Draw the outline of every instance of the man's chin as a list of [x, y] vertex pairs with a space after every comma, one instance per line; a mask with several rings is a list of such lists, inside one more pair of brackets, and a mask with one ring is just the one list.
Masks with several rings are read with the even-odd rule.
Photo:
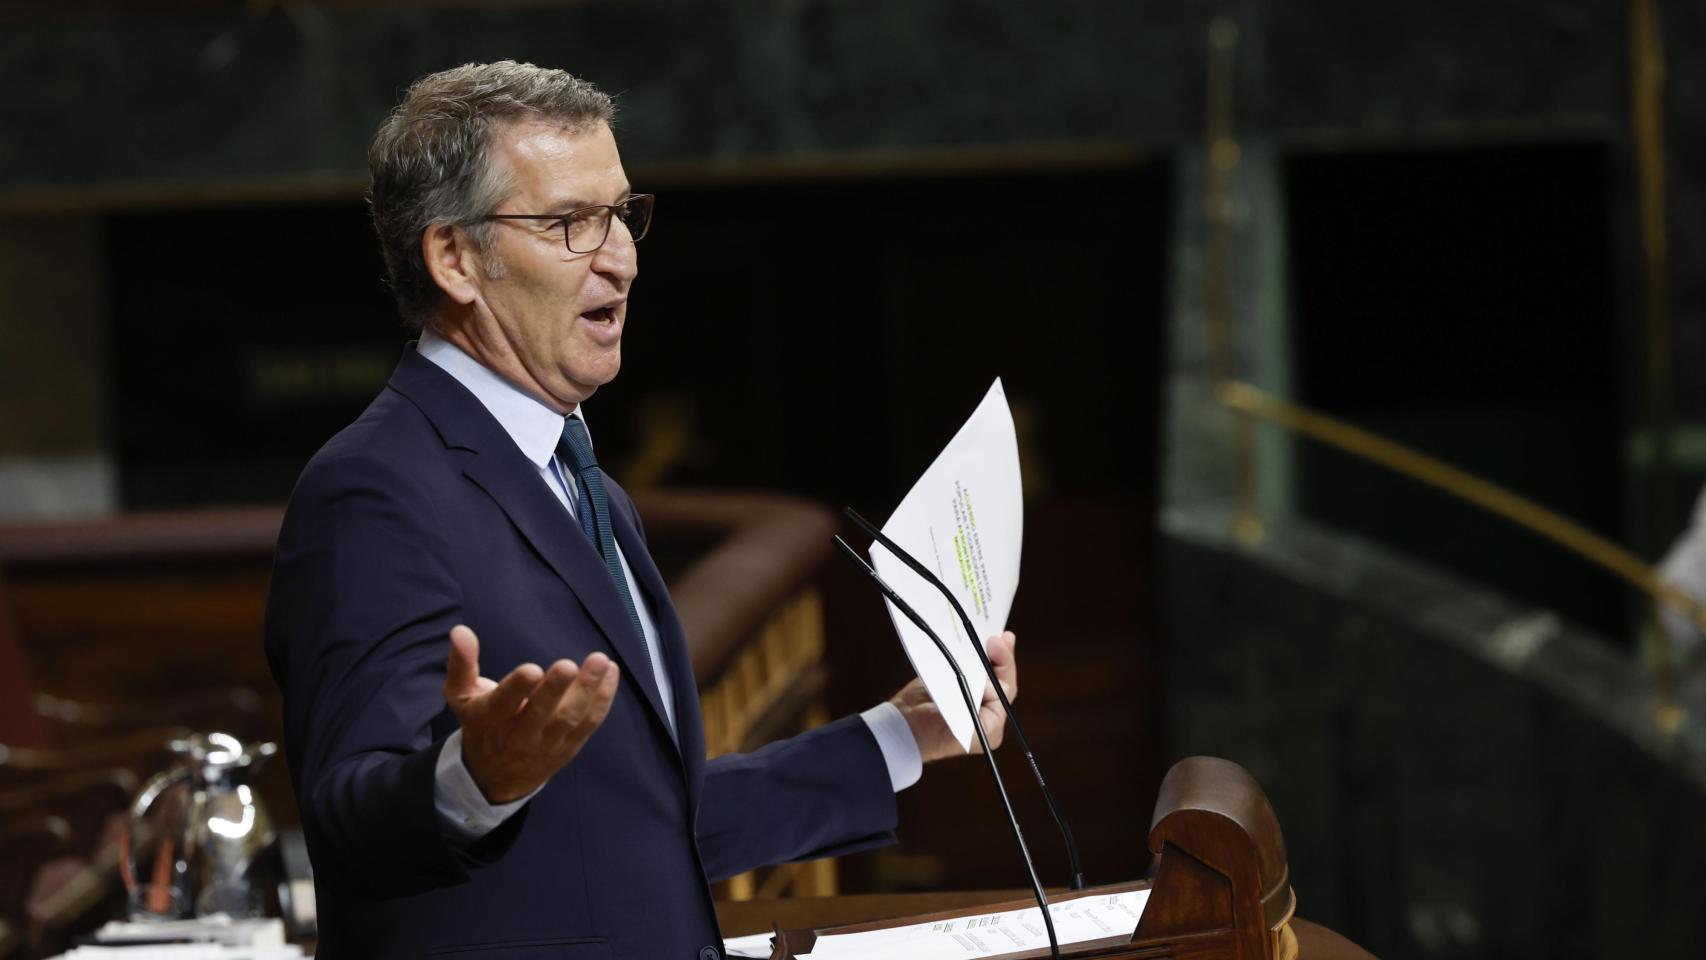
[[576, 371], [569, 379], [573, 391], [583, 401], [592, 397], [598, 389], [614, 380], [619, 370], [619, 362], [610, 364], [607, 370], [601, 366], [597, 369]]

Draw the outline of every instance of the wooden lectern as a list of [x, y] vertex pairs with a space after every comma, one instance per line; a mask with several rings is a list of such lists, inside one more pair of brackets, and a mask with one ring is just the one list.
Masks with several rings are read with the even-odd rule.
[[[1228, 760], [1194, 756], [1176, 763], [1162, 782], [1149, 834], [1149, 849], [1155, 856], [1150, 879], [1051, 896], [1052, 902], [1146, 888], [1152, 891], [1135, 932], [1131, 935], [1061, 946], [1061, 955], [1076, 960], [1121, 960], [1127, 958], [1190, 960], [1293, 960], [1301, 954], [1292, 927], [1295, 904], [1280, 827], [1262, 790], [1245, 770]], [[845, 926], [787, 929], [777, 925], [772, 960], [787, 960], [811, 951], [819, 935], [856, 932], [1035, 906], [1026, 898]], [[1340, 956], [1368, 956], [1332, 933], [1299, 921], [1308, 930], [1301, 960], [1311, 960], [1317, 952]], [[1047, 948], [1003, 955], [1002, 960], [1048, 957]], [[1321, 951], [1310, 949], [1315, 941], [1332, 948]]]

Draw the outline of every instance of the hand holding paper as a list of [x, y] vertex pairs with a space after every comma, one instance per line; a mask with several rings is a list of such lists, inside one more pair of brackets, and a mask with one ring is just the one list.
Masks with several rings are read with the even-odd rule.
[[[918, 742], [922, 758], [926, 763], [968, 752], [957, 740], [945, 721], [922, 680], [914, 679], [899, 691], [890, 701], [901, 711]], [[1018, 693], [1017, 668], [1015, 654], [1016, 636], [1010, 631], [989, 638], [984, 647], [1010, 703]], [[992, 748], [1000, 747], [1007, 719], [1006, 712], [994, 690], [985, 682], [979, 717]], [[972, 752], [981, 751], [981, 745], [973, 741]], [[960, 699], [956, 696], [952, 702], [959, 705]]]

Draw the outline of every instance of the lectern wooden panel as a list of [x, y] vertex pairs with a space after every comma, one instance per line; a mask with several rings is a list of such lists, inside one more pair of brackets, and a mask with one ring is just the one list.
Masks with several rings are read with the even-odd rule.
[[[1251, 776], [1238, 765], [1218, 758], [1192, 757], [1175, 764], [1162, 783], [1149, 835], [1149, 848], [1156, 858], [1149, 879], [1061, 894], [1054, 901], [1151, 888], [1149, 900], [1134, 934], [1062, 946], [1060, 955], [1078, 960], [1157, 960], [1293, 960], [1299, 953], [1290, 925], [1295, 907], [1281, 831], [1266, 797]], [[976, 913], [1024, 909], [1034, 901], [1016, 900], [970, 908], [847, 926], [777, 930], [773, 960], [787, 960], [811, 951], [820, 935], [848, 933], [940, 920]], [[1047, 948], [1003, 955], [1002, 960], [1026, 960], [1049, 955]]]
[[[1149, 836], [1149, 849], [1156, 855], [1151, 896], [1131, 943], [1170, 946], [1167, 955], [1179, 958], [1226, 958], [1234, 960], [1282, 960], [1297, 953], [1288, 924], [1296, 908], [1281, 830], [1265, 795], [1250, 775], [1238, 765], [1218, 758], [1192, 757], [1175, 764], [1162, 783]], [[1111, 953], [1107, 956], [1150, 956], [1146, 953]]]

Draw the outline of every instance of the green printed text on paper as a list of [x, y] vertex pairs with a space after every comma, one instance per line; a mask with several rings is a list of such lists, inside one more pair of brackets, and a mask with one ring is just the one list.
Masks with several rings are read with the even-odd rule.
[[953, 508], [956, 528], [953, 540], [956, 561], [964, 587], [969, 591], [974, 608], [979, 616], [988, 617], [986, 599], [990, 594], [987, 569], [970, 494], [960, 482], [956, 481]]

